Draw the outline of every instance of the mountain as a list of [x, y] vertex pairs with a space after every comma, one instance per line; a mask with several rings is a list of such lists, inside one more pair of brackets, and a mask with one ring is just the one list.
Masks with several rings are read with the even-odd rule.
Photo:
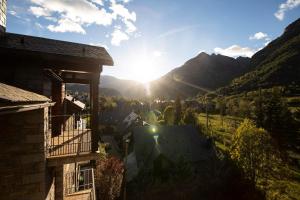
[[216, 54], [209, 55], [203, 52], [195, 57], [189, 60], [180, 67], [175, 69], [168, 73], [166, 75], [155, 81], [151, 82], [151, 91], [154, 96], [169, 98], [173, 98], [178, 95], [184, 97], [194, 96], [200, 93], [217, 89], [217, 88], [222, 87], [228, 84], [235, 78], [251, 70], [249, 66], [250, 62], [250, 58], [238, 57], [237, 59], [221, 55], [214, 55]]
[[255, 90], [259, 88], [268, 88], [276, 86], [285, 86], [299, 87], [300, 85], [300, 18], [288, 26], [287, 26], [285, 30], [281, 36], [274, 40], [270, 43], [264, 48], [256, 53], [251, 59], [250, 64], [250, 68], [254, 69], [240, 77], [233, 80], [229, 86], [220, 89], [221, 92], [228, 94], [236, 94], [245, 91]]
[[[210, 91], [218, 90], [223, 93], [230, 94], [237, 94], [246, 91], [255, 90], [260, 87], [267, 88], [275, 86], [282, 86], [297, 85], [300, 89], [300, 18], [287, 27], [282, 35], [270, 43], [264, 48], [256, 53], [251, 59], [243, 57], [233, 58], [221, 55], [209, 55], [203, 52], [186, 62], [181, 66], [173, 70], [162, 77], [150, 83], [151, 97], [174, 98], [179, 95], [183, 98], [193, 96]], [[144, 85], [135, 81], [119, 79], [111, 76], [101, 76], [100, 81], [100, 87], [113, 89], [115, 92], [109, 91], [107, 95], [117, 95], [119, 92], [123, 97], [141, 99], [146, 97], [146, 91]]]
[[[89, 85], [81, 84], [76, 84], [69, 83], [66, 87], [67, 91], [70, 91], [75, 94], [76, 92], [81, 93], [89, 93]], [[103, 96], [122, 96], [122, 95], [118, 90], [111, 88], [103, 88], [101, 84], [101, 87], [99, 89], [99, 94]]]
[[144, 85], [138, 82], [130, 80], [119, 79], [112, 76], [104, 75], [100, 77], [100, 83], [101, 87], [106, 88], [110, 88], [115, 90], [119, 92], [123, 97], [140, 99], [145, 97], [145, 89]]

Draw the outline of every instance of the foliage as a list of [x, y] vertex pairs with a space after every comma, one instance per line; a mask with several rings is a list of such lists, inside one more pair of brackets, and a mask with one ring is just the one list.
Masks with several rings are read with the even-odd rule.
[[156, 125], [158, 123], [158, 119], [154, 112], [152, 111], [148, 112], [147, 113], [145, 116], [145, 121], [146, 121], [151, 124], [154, 125]]
[[100, 99], [99, 106], [102, 111], [111, 110], [117, 107], [117, 104], [114, 98], [110, 97], [101, 97]]
[[245, 99], [241, 99], [239, 102], [239, 116], [245, 118], [249, 118], [251, 115], [251, 105], [250, 107], [251, 102]]
[[275, 90], [271, 93], [264, 93], [260, 95], [254, 101], [253, 118], [257, 126], [264, 128], [276, 137], [281, 135], [279, 134], [286, 134], [287, 131], [291, 133], [295, 130], [293, 119], [292, 115], [288, 108], [287, 104], [282, 100], [280, 92]]
[[164, 111], [164, 120], [167, 125], [174, 125], [175, 117], [175, 111], [174, 107], [170, 106], [167, 106]]
[[197, 119], [196, 114], [194, 110], [189, 108], [190, 109], [186, 109], [184, 113], [183, 118], [182, 120], [184, 124], [198, 125], [197, 124]]
[[221, 116], [224, 116], [226, 113], [226, 103], [225, 98], [221, 97], [217, 98], [216, 108], [219, 112]]
[[175, 101], [175, 116], [174, 123], [175, 125], [179, 125], [181, 121], [182, 113], [182, 111], [181, 100], [179, 96], [178, 95]]
[[98, 199], [99, 198], [106, 200], [113, 200], [117, 199], [120, 195], [124, 169], [124, 166], [122, 161], [115, 157], [110, 156], [107, 156], [103, 157], [97, 161], [97, 165], [95, 173], [96, 178], [95, 183], [96, 186], [99, 191], [98, 195], [99, 195]]
[[246, 119], [239, 127], [233, 137], [233, 141], [230, 153], [232, 159], [236, 160], [238, 164], [243, 170], [247, 178], [254, 183], [257, 183], [258, 179], [267, 179], [278, 171], [278, 167], [280, 162], [279, 154], [278, 153], [272, 144], [272, 140], [270, 136], [264, 129], [256, 127], [253, 121]]
[[251, 65], [255, 70], [249, 72], [240, 77], [233, 80], [230, 86], [220, 89], [221, 92], [235, 94], [239, 93], [243, 91], [248, 91], [257, 89], [261, 87], [266, 88], [277, 86], [288, 86], [294, 83], [294, 87], [295, 87], [300, 85], [300, 69], [298, 66], [300, 59], [300, 53], [299, 49], [300, 41], [300, 21], [299, 19], [288, 27], [282, 36], [273, 41], [263, 49], [255, 54], [251, 59]]

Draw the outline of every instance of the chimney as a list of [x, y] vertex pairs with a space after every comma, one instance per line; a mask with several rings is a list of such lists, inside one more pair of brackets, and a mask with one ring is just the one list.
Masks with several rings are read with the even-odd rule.
[[6, 20], [7, 4], [7, 0], [0, 0], [0, 36], [4, 35], [6, 31]]

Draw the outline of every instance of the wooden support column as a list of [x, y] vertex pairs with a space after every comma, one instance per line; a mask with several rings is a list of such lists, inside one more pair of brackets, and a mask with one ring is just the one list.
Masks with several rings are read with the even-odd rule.
[[92, 141], [92, 152], [96, 152], [98, 149], [98, 139], [99, 141], [98, 133], [99, 115], [99, 84], [100, 74], [102, 71], [102, 65], [99, 69], [98, 73], [94, 73], [92, 76], [91, 85], [90, 83], [91, 103], [91, 123], [92, 133], [91, 137]]
[[[63, 115], [63, 102], [65, 90], [65, 84], [61, 82], [57, 81], [52, 81], [52, 89], [51, 93], [52, 97], [52, 101], [56, 103], [55, 104], [52, 108], [52, 116]], [[53, 117], [51, 121], [52, 121], [52, 137], [60, 135], [62, 131], [63, 118], [59, 117]]]
[[62, 165], [55, 167], [55, 200], [63, 200], [64, 198], [64, 166]]

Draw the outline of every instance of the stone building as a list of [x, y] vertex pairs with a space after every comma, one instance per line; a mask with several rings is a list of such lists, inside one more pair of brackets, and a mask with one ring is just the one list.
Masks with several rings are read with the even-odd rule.
[[54, 187], [52, 179], [53, 170], [46, 167], [46, 131], [49, 106], [52, 106], [51, 100], [44, 96], [1, 83], [0, 84], [0, 127], [1, 133], [0, 146], [1, 150], [0, 157], [0, 173], [1, 171], [0, 186], [1, 190], [0, 199], [54, 199]]
[[[1, 24], [0, 45], [1, 70], [0, 81], [2, 86], [16, 91], [15, 95], [17, 100], [20, 91], [26, 91], [33, 95], [39, 95], [48, 106], [38, 108], [27, 112], [29, 106], [22, 101], [12, 102], [21, 104], [26, 109], [21, 112], [18, 105], [12, 105], [0, 104], [1, 110], [10, 105], [17, 110], [12, 114], [1, 115], [0, 132], [0, 156], [1, 160], [0, 174], [7, 174], [7, 181], [0, 180], [0, 199], [28, 199], [32, 200], [39, 199], [94, 199], [95, 192], [93, 171], [95, 160], [99, 158], [98, 153], [98, 125], [99, 119], [98, 104], [99, 80], [103, 65], [113, 65], [113, 60], [104, 48], [100, 47], [17, 34], [7, 33], [5, 28], [5, 17], [1, 16], [4, 20]], [[68, 123], [70, 116], [63, 105], [66, 97], [65, 87], [66, 83], [77, 83], [90, 85], [90, 112], [79, 118], [90, 122], [85, 126], [77, 126], [77, 123]], [[1, 15], [6, 13], [6, 0], [1, 0]], [[41, 102], [28, 98], [28, 104], [36, 104]], [[5, 100], [4, 89], [0, 93], [1, 98]]]

